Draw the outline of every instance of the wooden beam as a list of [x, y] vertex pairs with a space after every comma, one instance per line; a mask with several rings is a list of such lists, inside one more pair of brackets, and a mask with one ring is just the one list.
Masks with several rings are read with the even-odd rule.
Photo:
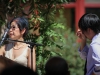
[[69, 4], [65, 3], [67, 4], [63, 4], [61, 5], [65, 8], [75, 8], [75, 3], [67, 3]]
[[100, 8], [100, 3], [85, 3], [85, 8]]

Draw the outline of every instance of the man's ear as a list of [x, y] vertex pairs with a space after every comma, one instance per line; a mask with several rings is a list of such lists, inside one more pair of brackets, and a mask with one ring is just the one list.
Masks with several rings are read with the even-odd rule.
[[21, 32], [22, 35], [25, 33], [26, 29], [24, 28]]
[[91, 29], [89, 27], [87, 30], [88, 33], [91, 33]]

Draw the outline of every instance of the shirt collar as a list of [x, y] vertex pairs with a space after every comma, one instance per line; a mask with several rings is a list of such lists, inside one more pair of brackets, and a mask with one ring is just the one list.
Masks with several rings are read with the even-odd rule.
[[100, 33], [96, 34], [92, 39], [93, 42], [97, 37], [100, 37]]

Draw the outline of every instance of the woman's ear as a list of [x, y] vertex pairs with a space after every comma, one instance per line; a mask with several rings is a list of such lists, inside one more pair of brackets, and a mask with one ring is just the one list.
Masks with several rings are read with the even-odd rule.
[[25, 33], [26, 29], [24, 28], [21, 32], [22, 35]]

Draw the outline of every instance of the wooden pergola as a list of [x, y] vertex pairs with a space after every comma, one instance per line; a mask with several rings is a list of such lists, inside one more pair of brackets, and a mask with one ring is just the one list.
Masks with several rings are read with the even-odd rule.
[[86, 3], [85, 0], [77, 0], [74, 2], [72, 2], [68, 4], [63, 4], [64, 8], [74, 8], [75, 10], [75, 31], [77, 31], [78, 27], [78, 22], [80, 18], [85, 12], [85, 8], [100, 8], [100, 3]]

